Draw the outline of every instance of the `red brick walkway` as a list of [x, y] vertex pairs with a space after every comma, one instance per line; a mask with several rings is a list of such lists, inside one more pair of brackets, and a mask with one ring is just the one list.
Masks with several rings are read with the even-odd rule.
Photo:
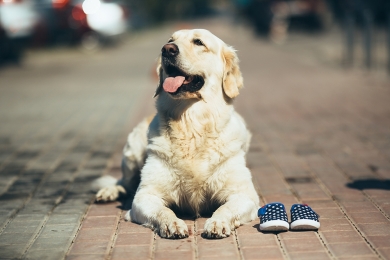
[[[104, 122], [107, 128], [99, 130], [97, 136], [103, 140], [106, 133], [111, 133], [108, 140], [94, 147], [95, 151], [74, 165], [78, 169], [73, 178], [77, 181], [64, 190], [61, 199], [46, 213], [45, 221], [37, 223], [38, 231], [31, 231], [31, 239], [24, 243], [17, 232], [5, 239], [13, 223], [24, 216], [22, 207], [6, 218], [0, 236], [0, 250], [9, 250], [13, 246], [24, 257], [34, 259], [58, 259], [66, 255], [66, 259], [305, 259], [390, 259], [390, 82], [371, 74], [356, 70], [350, 71], [328, 66], [307, 58], [308, 50], [296, 44], [296, 50], [254, 39], [249, 31], [234, 26], [225, 21], [205, 21], [190, 26], [207, 28], [238, 50], [246, 87], [236, 101], [236, 108], [244, 117], [253, 135], [248, 161], [256, 188], [263, 204], [278, 201], [284, 203], [288, 210], [296, 202], [308, 203], [320, 216], [321, 227], [318, 232], [288, 232], [276, 234], [265, 234], [258, 230], [258, 220], [241, 226], [229, 238], [218, 240], [205, 240], [201, 236], [205, 219], [186, 220], [190, 231], [189, 238], [181, 240], [162, 239], [149, 229], [123, 220], [122, 203], [91, 204], [93, 195], [85, 192], [85, 186], [98, 175], [109, 174], [120, 177], [121, 148], [127, 134], [139, 119], [153, 111], [153, 84], [146, 84], [134, 107], [129, 108], [131, 115], [124, 113], [125, 101], [120, 94], [127, 84], [131, 85], [131, 79], [121, 78], [121, 88], [112, 92], [116, 95], [116, 99], [105, 100], [111, 107], [104, 117], [96, 115], [88, 120], [93, 123], [87, 130], [93, 132]], [[142, 33], [134, 43], [123, 49], [138, 57], [141, 52], [158, 53], [158, 48], [176, 27], [172, 26], [158, 31]], [[110, 64], [132, 62], [130, 55], [123, 58], [113, 50], [116, 60], [110, 60]], [[153, 60], [150, 55], [150, 66], [143, 64], [132, 65], [142, 71], [151, 71]], [[63, 217], [72, 208], [79, 211], [72, 211], [73, 220], [70, 216], [54, 219], [60, 208]], [[111, 95], [100, 88], [95, 100], [88, 100], [90, 105], [99, 100], [100, 95]], [[48, 191], [49, 187], [44, 179], [36, 190]], [[33, 190], [29, 199], [24, 202], [27, 208], [37, 192]], [[58, 166], [48, 166], [51, 170], [45, 173], [46, 180]], [[3, 189], [12, 189], [14, 178]], [[10, 258], [11, 254], [0, 253], [1, 258]], [[59, 242], [59, 234], [64, 234], [65, 242]], [[78, 152], [82, 152], [85, 147], [79, 144]], [[109, 140], [116, 140], [108, 149]], [[121, 67], [118, 71], [125, 75], [125, 70]], [[88, 204], [80, 204], [80, 197]], [[99, 150], [107, 153], [95, 155]], [[113, 128], [110, 122], [117, 122]], [[322, 44], [327, 44], [325, 37]], [[307, 47], [310, 42], [304, 42]]]
[[[245, 31], [235, 31], [236, 35], [221, 24], [208, 24], [211, 30], [238, 49], [246, 87], [237, 100], [236, 107], [243, 114], [253, 134], [252, 144], [248, 157], [248, 164], [252, 172], [255, 185], [263, 203], [278, 201], [283, 202], [288, 210], [296, 202], [307, 203], [320, 214], [321, 227], [318, 232], [288, 232], [276, 234], [259, 233], [257, 220], [242, 226], [230, 237], [222, 240], [207, 240], [200, 237], [205, 219], [187, 220], [191, 237], [183, 240], [170, 240], [162, 239], [151, 231], [136, 224], [124, 222], [122, 211], [115, 208], [120, 204], [114, 203], [105, 205], [95, 204], [91, 206], [67, 259], [105, 258], [118, 259], [335, 259], [373, 259], [390, 258], [390, 84], [358, 71], [345, 71], [338, 68], [329, 68], [319, 64], [309, 64], [301, 59], [305, 52], [304, 48], [293, 53], [254, 39]], [[119, 154], [115, 158], [113, 165], [119, 165]]]

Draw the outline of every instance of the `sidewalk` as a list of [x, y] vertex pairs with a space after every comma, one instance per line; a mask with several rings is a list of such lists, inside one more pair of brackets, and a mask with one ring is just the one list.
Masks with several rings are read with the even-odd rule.
[[93, 194], [88, 191], [88, 184], [103, 173], [120, 177], [121, 150], [127, 134], [140, 119], [154, 110], [152, 97], [155, 85], [150, 76], [154, 61], [162, 45], [176, 26], [143, 33], [127, 41], [119, 49], [107, 50], [92, 57], [65, 53], [50, 53], [46, 56], [30, 57], [25, 68], [7, 68], [0, 72], [0, 203], [0, 259], [20, 258], [35, 259], [318, 259], [390, 259], [390, 82], [358, 70], [347, 71], [305, 58], [305, 49], [295, 48], [295, 53], [281, 46], [254, 39], [250, 32], [223, 21], [212, 20], [196, 22], [190, 26], [207, 28], [238, 50], [245, 87], [236, 101], [236, 108], [243, 115], [253, 135], [248, 161], [256, 188], [263, 204], [276, 201], [283, 202], [288, 210], [296, 202], [308, 203], [320, 216], [321, 227], [318, 232], [288, 232], [276, 234], [259, 233], [257, 220], [239, 227], [229, 238], [218, 240], [203, 239], [201, 235], [205, 219], [186, 220], [191, 237], [181, 240], [162, 239], [147, 228], [122, 220], [127, 206], [120, 203], [93, 204]]

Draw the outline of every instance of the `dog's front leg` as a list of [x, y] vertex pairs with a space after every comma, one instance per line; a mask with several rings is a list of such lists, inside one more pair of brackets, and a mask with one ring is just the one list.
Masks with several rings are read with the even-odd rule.
[[130, 215], [131, 221], [147, 226], [153, 229], [158, 232], [161, 237], [168, 238], [184, 238], [188, 237], [188, 227], [184, 221], [176, 217], [175, 213], [165, 205], [165, 201], [158, 195], [157, 195], [155, 190], [149, 192], [146, 188], [142, 189], [142, 187], [136, 194], [130, 211]]
[[252, 220], [256, 217], [256, 213], [258, 208], [258, 200], [257, 195], [252, 196], [248, 196], [248, 194], [235, 194], [228, 197], [225, 203], [218, 208], [213, 214], [212, 217], [207, 220], [204, 227], [204, 231], [203, 235], [209, 238], [223, 238], [229, 236], [231, 233], [231, 231], [238, 227], [243, 223], [248, 222]]

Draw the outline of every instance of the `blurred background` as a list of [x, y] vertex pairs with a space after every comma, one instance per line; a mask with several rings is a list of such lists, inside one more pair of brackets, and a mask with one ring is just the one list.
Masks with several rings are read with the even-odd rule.
[[[339, 200], [338, 207], [348, 205], [378, 209], [390, 215], [389, 194], [373, 190], [357, 196], [344, 190], [343, 186], [364, 178], [371, 188], [373, 181], [385, 192], [382, 181], [390, 177], [390, 64], [390, 0], [129, 0], [0, 0], [0, 259], [62, 259], [69, 248], [94, 197], [88, 190], [91, 181], [106, 173], [120, 178], [122, 150], [129, 132], [142, 118], [155, 112], [153, 95], [157, 84], [156, 63], [162, 47], [176, 29], [206, 28], [237, 50], [245, 85], [234, 105], [244, 117], [253, 136], [248, 164], [256, 180], [259, 193], [268, 196], [267, 201], [292, 201], [293, 197]], [[60, 232], [54, 223], [64, 223], [63, 227]], [[387, 232], [379, 222], [378, 230]], [[367, 232], [363, 223], [361, 235]], [[314, 176], [317, 168], [322, 170]], [[371, 243], [367, 250], [374, 248]]]
[[89, 51], [108, 46], [114, 46], [137, 32], [174, 22], [186, 22], [205, 17], [226, 18], [233, 24], [238, 24], [252, 31], [254, 35], [278, 45], [307, 44], [320, 38], [323, 45], [329, 45], [309, 55], [317, 55], [322, 52], [318, 58], [338, 65], [390, 71], [390, 60], [389, 56], [390, 42], [390, 3], [386, 0], [193, 0], [184, 1], [176, 0], [157, 1], [153, 0], [0, 0], [0, 64], [19, 64], [23, 62], [23, 57], [26, 50], [30, 51], [61, 47], [78, 48]]

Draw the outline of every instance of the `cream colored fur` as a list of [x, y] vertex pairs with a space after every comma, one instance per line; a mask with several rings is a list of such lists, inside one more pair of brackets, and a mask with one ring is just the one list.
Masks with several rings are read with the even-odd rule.
[[[129, 220], [151, 227], [163, 237], [172, 238], [181, 238], [189, 236], [186, 223], [177, 217], [173, 209], [198, 217], [211, 211], [212, 215], [206, 222], [204, 228], [204, 236], [211, 238], [222, 238], [230, 235], [232, 230], [255, 218], [259, 203], [259, 199], [252, 182], [250, 170], [246, 167], [245, 157], [251, 136], [242, 117], [235, 111], [232, 103], [243, 83], [235, 50], [207, 30], [179, 30], [172, 35], [171, 41], [178, 46], [180, 53], [177, 59], [181, 69], [190, 75], [201, 75], [205, 80], [204, 86], [196, 93], [186, 93], [178, 98], [162, 90], [162, 83], [166, 77], [163, 66], [159, 65], [160, 83], [156, 91], [157, 98], [156, 102], [157, 112], [152, 121], [145, 119], [130, 134], [124, 150], [124, 178], [116, 184], [102, 189], [97, 195], [97, 199], [105, 201], [116, 199], [120, 192], [126, 192], [117, 188], [123, 186], [128, 192], [134, 184], [130, 182], [141, 168], [141, 180], [133, 201], [132, 208], [125, 217]], [[193, 43], [193, 39], [200, 39], [205, 46], [198, 46]]]

